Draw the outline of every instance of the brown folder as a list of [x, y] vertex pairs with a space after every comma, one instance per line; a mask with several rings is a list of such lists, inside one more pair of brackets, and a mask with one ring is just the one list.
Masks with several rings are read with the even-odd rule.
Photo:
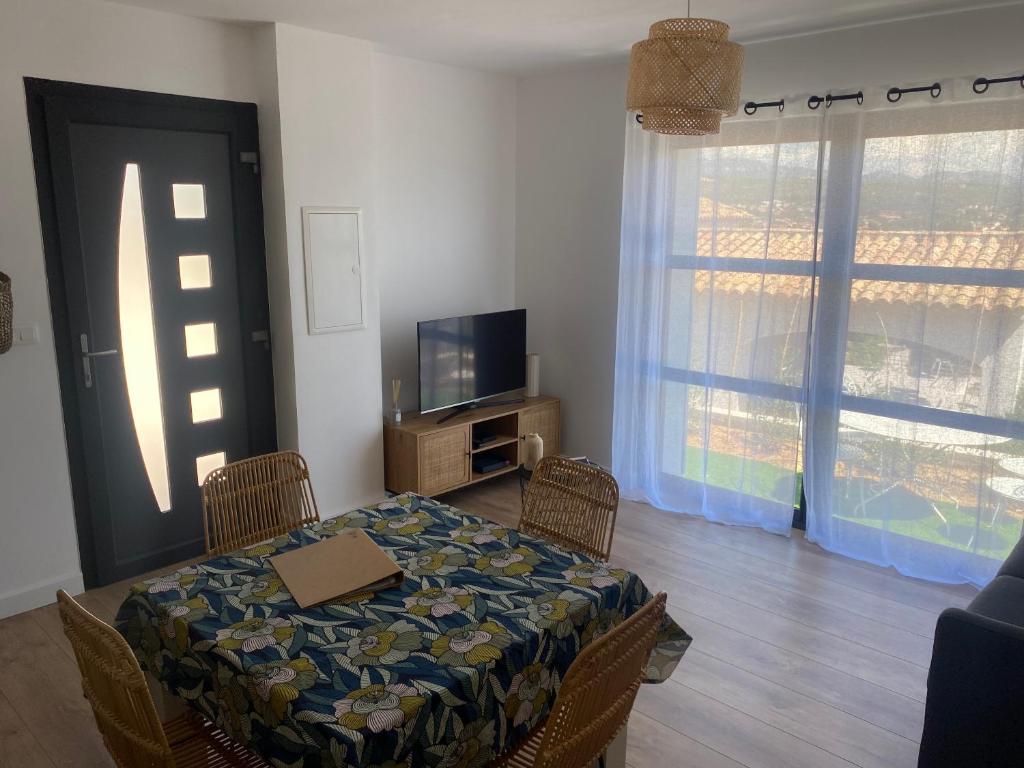
[[404, 576], [402, 569], [361, 529], [349, 529], [329, 538], [270, 558], [271, 563], [300, 607], [305, 608], [328, 601], [366, 592], [373, 592], [397, 586], [402, 583]]

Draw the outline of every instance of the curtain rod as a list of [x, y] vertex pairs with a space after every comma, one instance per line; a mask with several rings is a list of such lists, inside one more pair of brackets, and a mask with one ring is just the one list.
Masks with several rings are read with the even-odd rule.
[[752, 115], [756, 113], [758, 109], [768, 107], [777, 107], [780, 112], [784, 111], [785, 103], [785, 99], [780, 99], [775, 101], [759, 102], [748, 101], [744, 106], [744, 112], [748, 115]]
[[[905, 88], [897, 87], [889, 88], [885, 96], [890, 103], [897, 103], [904, 94], [927, 93], [933, 98], [937, 98], [942, 92], [942, 84], [937, 81], [931, 85]], [[834, 101], [856, 100], [858, 104], [863, 104], [864, 98], [863, 91], [859, 90], [857, 92], [835, 95], [829, 92], [824, 96], [812, 95], [807, 102], [807, 106], [812, 110], [816, 109], [823, 103], [828, 109]], [[975, 93], [982, 94], [986, 92], [990, 85], [1017, 82], [1024, 88], [1024, 75], [996, 78], [979, 77], [973, 81], [972, 88]], [[744, 104], [743, 111], [748, 115], [754, 115], [760, 108], [777, 107], [781, 113], [785, 107], [785, 99], [781, 98], [777, 100], [761, 102], [749, 101]]]
[[1024, 75], [1019, 76], [1014, 76], [990, 79], [992, 78], [978, 77], [971, 86], [975, 93], [980, 94], [985, 93], [988, 89], [989, 85], [1013, 82], [1019, 82], [1021, 87], [1024, 88]]
[[808, 100], [807, 104], [809, 108], [813, 110], [818, 108], [823, 102], [828, 109], [835, 101], [856, 100], [858, 104], [863, 104], [864, 98], [863, 91], [859, 90], [856, 92], [845, 94], [835, 95], [828, 93], [823, 97], [812, 95]]
[[895, 103], [899, 101], [903, 94], [928, 92], [932, 98], [938, 98], [942, 91], [942, 87], [940, 82], [936, 82], [929, 86], [925, 86], [906, 88], [893, 87], [888, 90], [886, 94], [887, 100], [891, 103]]

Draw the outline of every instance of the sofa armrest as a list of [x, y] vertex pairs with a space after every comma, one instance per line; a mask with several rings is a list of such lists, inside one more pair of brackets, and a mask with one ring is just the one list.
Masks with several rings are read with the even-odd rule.
[[1020, 703], [1024, 698], [1024, 627], [1012, 624], [958, 608], [949, 608], [939, 616], [928, 678], [928, 692], [919, 766], [926, 768], [937, 766], [1016, 766], [1024, 750], [1024, 708]]
[[998, 573], [999, 576], [1006, 575], [1013, 576], [1024, 579], [1024, 538], [1021, 538], [1004, 562]]
[[[956, 608], [948, 608], [941, 613], [937, 621], [935, 637], [938, 644], [940, 636], [945, 637], [946, 633], [960, 631], [972, 633], [972, 637], [983, 638], [990, 634], [994, 636], [989, 638], [988, 642], [1001, 642], [1001, 638], [1006, 638], [1009, 642], [1024, 643], [1024, 626], [999, 620], [968, 609]], [[1013, 662], [1019, 665], [1021, 659], [1014, 659]]]

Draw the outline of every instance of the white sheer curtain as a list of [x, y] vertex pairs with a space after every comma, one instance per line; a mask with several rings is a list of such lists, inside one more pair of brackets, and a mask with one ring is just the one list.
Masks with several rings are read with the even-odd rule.
[[693, 140], [650, 135], [631, 123], [626, 133], [613, 448], [613, 462], [624, 496], [711, 519], [788, 533], [802, 478], [807, 499], [808, 537], [829, 549], [933, 580], [984, 584], [1020, 536], [1024, 509], [1024, 90], [1011, 82], [978, 96], [968, 82], [943, 82], [941, 95], [908, 94], [892, 105], [881, 90], [811, 109], [805, 96], [786, 100], [786, 110], [726, 121], [719, 136]]
[[690, 139], [653, 135], [632, 124], [627, 128], [622, 228], [613, 448], [614, 470], [625, 497], [644, 500], [664, 509], [700, 514], [717, 521], [761, 526], [788, 535], [797, 496], [805, 381], [805, 363], [816, 236], [815, 220], [820, 158], [820, 116], [781, 117], [777, 115], [727, 123], [717, 137]]
[[940, 581], [986, 584], [1020, 536], [1024, 505], [1024, 213], [1024, 92], [1014, 84], [995, 86], [984, 97], [974, 93], [969, 82], [944, 82], [940, 99], [907, 96], [893, 107], [881, 92], [865, 94], [864, 104], [836, 102], [827, 112], [824, 140], [830, 145], [829, 178], [822, 199], [822, 239], [819, 292], [811, 366], [806, 484], [809, 537], [828, 549], [897, 569], [909, 575]]

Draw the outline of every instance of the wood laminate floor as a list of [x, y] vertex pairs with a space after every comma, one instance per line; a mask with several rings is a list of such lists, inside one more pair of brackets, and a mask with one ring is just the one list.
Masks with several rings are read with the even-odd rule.
[[[915, 766], [922, 724], [925, 683], [935, 621], [942, 608], [969, 603], [974, 589], [929, 584], [822, 551], [797, 532], [789, 539], [746, 528], [728, 527], [626, 501], [621, 506], [611, 560], [640, 574], [651, 589], [668, 591], [670, 613], [695, 639], [670, 681], [643, 686], [630, 721], [627, 761], [632, 768], [828, 768], [832, 767], [897, 768]], [[0, 621], [0, 767], [112, 766], [98, 738], [54, 604]], [[503, 478], [441, 497], [445, 502], [498, 522], [515, 525], [519, 515], [519, 487], [516, 478]], [[125, 582], [85, 592], [81, 602], [101, 617], [111, 621], [128, 587]]]

